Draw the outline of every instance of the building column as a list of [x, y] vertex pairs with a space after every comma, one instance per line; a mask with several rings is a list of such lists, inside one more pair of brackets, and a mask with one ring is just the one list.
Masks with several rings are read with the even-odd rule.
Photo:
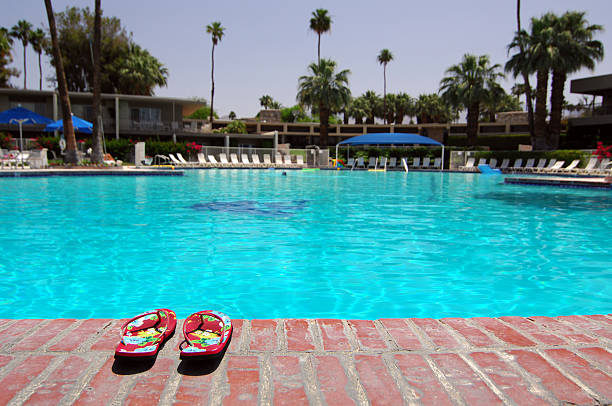
[[119, 100], [118, 96], [115, 96], [115, 128], [116, 138], [118, 141], [119, 137], [120, 120], [119, 107]]

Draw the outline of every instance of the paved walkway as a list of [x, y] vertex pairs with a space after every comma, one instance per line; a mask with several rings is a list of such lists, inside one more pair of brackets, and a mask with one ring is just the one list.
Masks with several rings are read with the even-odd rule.
[[155, 361], [147, 364], [126, 364], [115, 362], [112, 356], [122, 320], [0, 320], [0, 404], [157, 405], [221, 405], [246, 404], [302, 405], [351, 405], [452, 404], [485, 405], [508, 404], [515, 405], [565, 404], [598, 405], [612, 403], [612, 315], [601, 315], [556, 317], [530, 317], [420, 319], [342, 320], [328, 319], [234, 320], [234, 335], [228, 351], [220, 362], [187, 363], [179, 361], [177, 351], [182, 323], [177, 326], [177, 333], [164, 347]]

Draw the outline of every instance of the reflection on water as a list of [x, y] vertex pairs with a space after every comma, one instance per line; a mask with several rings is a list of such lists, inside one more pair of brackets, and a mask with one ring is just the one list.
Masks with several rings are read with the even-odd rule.
[[199, 211], [226, 212], [230, 213], [281, 217], [284, 216], [292, 216], [306, 208], [307, 200], [294, 200], [286, 202], [263, 202], [252, 200], [241, 200], [239, 201], [216, 201], [204, 202], [191, 205], [189, 208]]
[[612, 209], [612, 194], [607, 191], [600, 193], [596, 191], [589, 195], [578, 195], [566, 193], [561, 189], [555, 189], [558, 193], [551, 193], [549, 190], [541, 193], [516, 193], [516, 190], [510, 191], [505, 191], [491, 192], [484, 194], [475, 194], [473, 198], [488, 200], [492, 200], [514, 206], [520, 206], [542, 208], [559, 208], [585, 211], [600, 210], [608, 210]]

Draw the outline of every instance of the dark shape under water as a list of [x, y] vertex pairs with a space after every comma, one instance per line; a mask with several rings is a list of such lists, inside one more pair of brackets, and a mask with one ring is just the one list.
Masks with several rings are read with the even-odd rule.
[[189, 208], [200, 211], [212, 211], [233, 213], [242, 214], [259, 215], [279, 217], [283, 217], [292, 216], [303, 210], [307, 204], [307, 200], [295, 200], [284, 202], [262, 202], [251, 200], [241, 200], [239, 201], [214, 201], [194, 204]]

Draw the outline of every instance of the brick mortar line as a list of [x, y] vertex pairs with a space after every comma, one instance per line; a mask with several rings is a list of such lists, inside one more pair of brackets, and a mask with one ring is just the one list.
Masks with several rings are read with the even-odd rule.
[[[75, 402], [86, 389], [88, 385], [105, 364], [109, 357], [96, 357], [92, 358], [89, 366], [81, 375], [76, 381], [72, 390], [65, 394], [61, 402], [62, 404], [71, 405]], [[82, 354], [75, 354], [80, 356]]]
[[277, 347], [280, 351], [287, 350], [288, 350], [288, 343], [285, 326], [285, 320], [283, 319], [274, 319], [277, 323], [276, 329], [277, 341]]
[[424, 355], [423, 357], [435, 376], [449, 396], [449, 397], [454, 404], [463, 405], [467, 405], [465, 401], [458, 391], [436, 364], [429, 355]]
[[3, 332], [9, 328], [19, 320], [20, 319], [5, 319], [8, 320], [7, 322], [0, 326], [0, 333]]
[[144, 374], [118, 375], [122, 377], [117, 392], [114, 396], [109, 403], [112, 406], [119, 406], [124, 404], [127, 398], [134, 388], [139, 377], [146, 378], [145, 374], [150, 372], [148, 371]]
[[221, 405], [224, 398], [229, 395], [229, 386], [226, 380], [228, 363], [228, 359], [225, 355], [218, 367], [214, 372], [215, 374], [211, 380], [211, 387], [208, 405]]
[[318, 325], [315, 320], [311, 319], [310, 319], [308, 320], [307, 320], [309, 328], [310, 333], [313, 340], [314, 351], [323, 351], [324, 347], [323, 345], [322, 334]]
[[476, 374], [489, 388], [490, 390], [506, 404], [513, 405], [514, 403], [511, 398], [508, 397], [493, 381], [469, 356], [459, 354], [459, 356]]
[[[610, 373], [606, 372], [609, 368], [603, 363], [599, 360], [595, 359], [591, 354], [581, 352], [572, 351], [577, 355], [585, 360], [594, 367], [603, 373], [607, 375], [612, 377], [612, 368], [610, 368]], [[580, 349], [589, 348], [599, 348], [609, 351], [607, 352], [612, 352], [612, 348], [609, 348], [601, 346], [587, 346]]]
[[383, 354], [381, 357], [391, 377], [394, 381], [405, 403], [409, 405], [419, 405], [417, 394], [416, 396], [415, 390], [411, 388], [404, 378], [395, 361], [391, 355], [387, 354]]
[[[562, 324], [568, 326], [581, 333], [591, 338], [597, 339], [599, 341], [603, 341], [604, 343], [608, 343], [612, 344], [612, 340], [606, 337], [600, 335], [594, 332], [576, 324], [572, 323], [571, 321], [567, 321], [563, 319], [555, 319]], [[612, 330], [612, 327], [603, 325], [603, 324], [596, 320], [586, 318], [581, 315], [576, 316], [581, 319], [600, 326], [604, 329], [608, 329]]]
[[530, 386], [529, 391], [541, 397], [546, 401], [552, 404], [559, 402], [551, 391], [550, 391], [542, 384], [541, 379], [534, 379], [533, 375], [519, 365], [514, 356], [503, 351], [498, 351], [497, 355], [514, 369]]
[[162, 405], [172, 404], [176, 397], [181, 380], [183, 375], [178, 372], [178, 363], [175, 361], [171, 370], [168, 378], [165, 383], [164, 388], [160, 396], [159, 400], [159, 404]]
[[[496, 317], [495, 320], [499, 321], [500, 323], [522, 335], [530, 340], [536, 344], [535, 346], [521, 347], [519, 348], [535, 348], [546, 345], [537, 339], [528, 332], [505, 321]], [[553, 333], [547, 331], [547, 333], [557, 337], [561, 340], [567, 342], [568, 340]], [[525, 318], [535, 325], [539, 330], [541, 325], [539, 325], [529, 318]]]
[[565, 377], [575, 384], [592, 398], [600, 404], [606, 398], [600, 395], [583, 382], [576, 376], [571, 373], [550, 357], [543, 351], [536, 349], [533, 351], [543, 357], [550, 365], [561, 373]]
[[324, 401], [316, 375], [316, 370], [314, 364], [314, 356], [310, 353], [305, 353], [300, 359], [300, 367], [303, 379], [304, 389], [310, 406], [324, 406]]
[[345, 372], [348, 382], [347, 393], [354, 399], [356, 403], [365, 406], [369, 406], [370, 402], [364, 387], [361, 383], [355, 364], [353, 357], [349, 357], [346, 353], [337, 355], [338, 359]]
[[443, 327], [448, 333], [451, 337], [453, 337], [462, 348], [463, 349], [472, 347], [472, 345], [468, 339], [449, 325], [445, 323], [441, 320], [437, 320]]
[[33, 336], [40, 330], [52, 321], [52, 319], [43, 319], [34, 327], [25, 333], [19, 336], [13, 338], [13, 340], [9, 343], [4, 344], [1, 348], [4, 350], [10, 350], [17, 344], [21, 341], [29, 338]]
[[9, 402], [8, 405], [20, 405], [36, 391], [41, 385], [59, 366], [67, 358], [51, 359], [51, 360], [44, 370], [42, 371], [27, 384], [18, 391]]
[[47, 352], [48, 348], [56, 344], [62, 340], [81, 326], [85, 322], [84, 318], [83, 320], [77, 320], [70, 326], [59, 333], [54, 337], [50, 339], [45, 343], [39, 347], [39, 350]]
[[242, 326], [241, 330], [241, 334], [239, 346], [237, 346], [237, 353], [244, 353], [248, 352], [250, 347], [251, 325], [251, 320], [244, 320]]
[[270, 405], [273, 403], [274, 395], [274, 386], [272, 380], [272, 354], [268, 353], [260, 357], [258, 361], [259, 369], [258, 404], [265, 405]]
[[386, 344], [389, 350], [396, 350], [400, 348], [395, 341], [391, 335], [384, 326], [380, 320], [374, 320], [373, 323], [377, 331]]
[[410, 319], [403, 319], [408, 327], [415, 335], [419, 340], [421, 344], [424, 349], [430, 349], [434, 351], [439, 348], [419, 326]]
[[[108, 331], [114, 328], [118, 325], [120, 326], [121, 324], [120, 320], [111, 320], [105, 324], [101, 329], [92, 334], [79, 345], [73, 352], [77, 353], [90, 351], [91, 346], [96, 342]], [[117, 334], [117, 343], [119, 342], [120, 336], [120, 330]]]
[[343, 331], [349, 343], [349, 346], [352, 347], [352, 351], [361, 351], [361, 345], [356, 333], [351, 324], [349, 320], [341, 320], [343, 327]]
[[[492, 333], [482, 326], [470, 319], [461, 319], [469, 326], [479, 331], [489, 338], [494, 343], [501, 345], [505, 343], [500, 339]], [[463, 334], [450, 325], [446, 323], [442, 318], [439, 321], [455, 332], [462, 336], [462, 337], [467, 343], [467, 347], [483, 348], [484, 347], [473, 346], [468, 339], [463, 336]]]
[[0, 355], [4, 355], [13, 357], [13, 359], [7, 363], [4, 367], [0, 368], [0, 381], [4, 379], [15, 367], [18, 364], [22, 362], [33, 354], [29, 353], [20, 353], [15, 354], [8, 354], [0, 353]]

